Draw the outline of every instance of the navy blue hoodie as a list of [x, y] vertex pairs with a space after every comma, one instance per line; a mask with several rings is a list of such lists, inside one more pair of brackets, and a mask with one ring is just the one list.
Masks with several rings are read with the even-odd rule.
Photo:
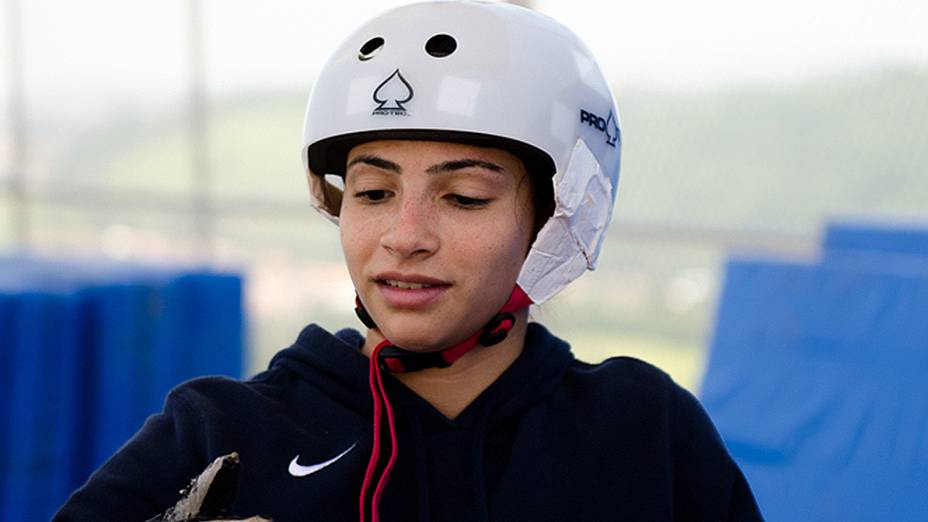
[[[524, 351], [510, 368], [452, 421], [390, 376], [386, 378], [387, 391], [397, 413], [399, 459], [380, 505], [383, 521], [668, 521], [673, 520], [744, 521], [761, 520], [748, 484], [724, 447], [711, 422], [694, 397], [653, 366], [622, 356], [593, 366], [574, 359], [567, 345], [538, 324], [529, 325]], [[357, 521], [358, 498], [372, 444], [372, 402], [368, 386], [368, 359], [359, 352], [363, 337], [351, 329], [333, 335], [312, 324], [303, 331], [294, 345], [276, 355], [268, 370], [245, 382], [207, 377], [180, 385], [168, 396], [163, 413], [156, 415], [69, 500], [54, 520], [147, 520], [175, 503], [180, 490], [216, 457], [235, 451], [241, 456], [242, 474], [233, 515], [263, 515], [278, 521]], [[329, 465], [305, 476], [291, 474], [294, 458], [300, 467], [328, 461], [349, 450]]]

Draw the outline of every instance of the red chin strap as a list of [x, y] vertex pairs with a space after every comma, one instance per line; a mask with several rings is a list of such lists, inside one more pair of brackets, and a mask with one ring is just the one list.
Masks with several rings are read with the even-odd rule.
[[[381, 372], [385, 370], [395, 373], [400, 373], [435, 367], [442, 368], [447, 367], [478, 345], [491, 346], [504, 340], [515, 324], [515, 312], [532, 305], [532, 301], [517, 284], [507, 301], [496, 315], [481, 329], [459, 344], [437, 352], [420, 353], [399, 348], [385, 339], [375, 347], [370, 359], [370, 377], [369, 382], [373, 400], [373, 446], [360, 495], [360, 522], [365, 522], [366, 507], [370, 507], [370, 522], [379, 522], [379, 503], [398, 456], [398, 449], [393, 410], [385, 390]], [[374, 486], [375, 477], [380, 463], [382, 418], [385, 409], [390, 438], [390, 456]], [[356, 298], [356, 312], [363, 323], [370, 329], [377, 327], [357, 296]], [[370, 504], [366, 500], [370, 494]]]

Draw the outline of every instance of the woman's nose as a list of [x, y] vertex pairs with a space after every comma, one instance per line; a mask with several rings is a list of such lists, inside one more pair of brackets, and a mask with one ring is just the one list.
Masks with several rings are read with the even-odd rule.
[[436, 225], [434, 213], [428, 204], [418, 199], [410, 199], [401, 202], [396, 213], [381, 239], [381, 245], [392, 254], [402, 257], [427, 257], [437, 251], [439, 244], [439, 238], [435, 230]]

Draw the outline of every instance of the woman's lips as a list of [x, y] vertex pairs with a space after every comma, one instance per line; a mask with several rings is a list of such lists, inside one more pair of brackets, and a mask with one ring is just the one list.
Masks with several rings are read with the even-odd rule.
[[427, 306], [450, 288], [450, 283], [439, 279], [414, 274], [410, 275], [391, 273], [386, 273], [376, 276], [375, 281], [380, 292], [387, 304], [392, 307], [409, 309], [422, 308]]

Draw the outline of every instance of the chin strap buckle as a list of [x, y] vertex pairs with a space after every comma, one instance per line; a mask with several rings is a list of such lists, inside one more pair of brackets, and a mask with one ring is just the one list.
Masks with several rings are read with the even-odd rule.
[[428, 368], [446, 368], [452, 364], [442, 356], [442, 352], [414, 352], [397, 347], [393, 345], [387, 345], [378, 353], [377, 362], [381, 369], [396, 373], [416, 371]]
[[515, 317], [513, 313], [509, 312], [496, 314], [484, 327], [479, 337], [479, 343], [485, 346], [491, 346], [497, 344], [505, 339], [512, 328], [515, 324]]

